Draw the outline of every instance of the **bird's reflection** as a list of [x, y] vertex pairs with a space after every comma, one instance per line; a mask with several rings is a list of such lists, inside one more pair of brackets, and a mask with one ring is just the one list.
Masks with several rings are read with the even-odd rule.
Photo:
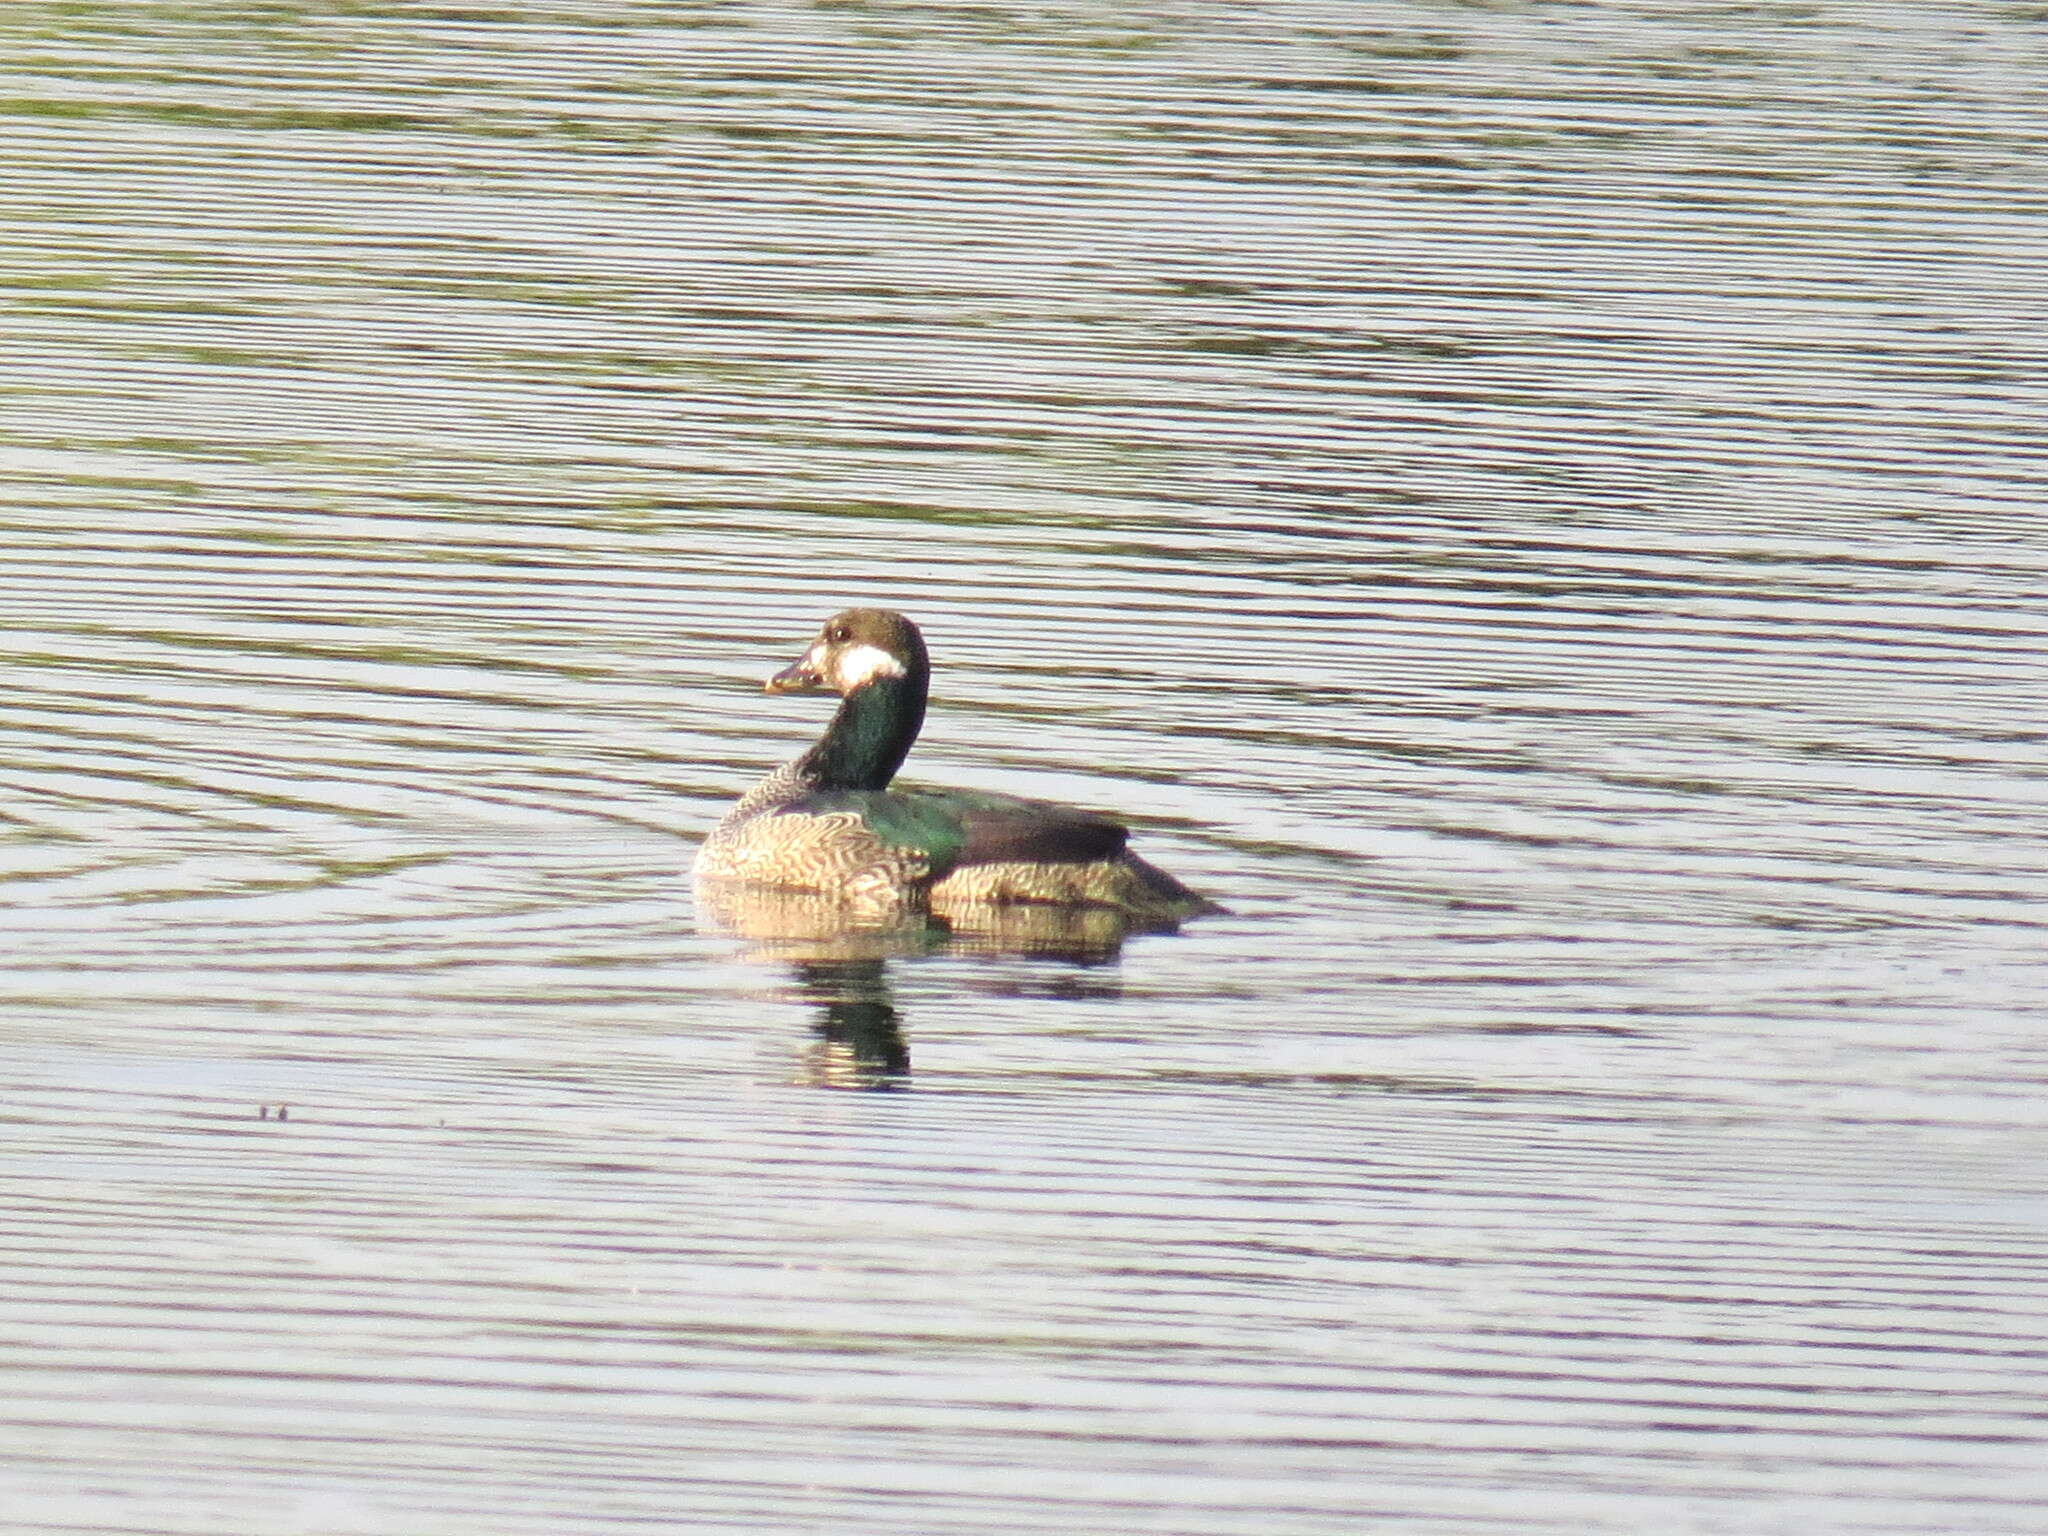
[[[955, 906], [938, 915], [898, 908], [873, 909], [811, 893], [706, 881], [697, 885], [697, 912], [712, 926], [748, 943], [750, 958], [790, 966], [800, 994], [817, 1008], [817, 1040], [806, 1056], [805, 1079], [824, 1087], [886, 1089], [901, 1086], [909, 1075], [909, 1052], [887, 971], [891, 961], [940, 953], [1032, 957], [1084, 968], [1112, 962], [1133, 932], [1170, 931], [1171, 924], [1134, 925], [1125, 915], [1109, 909], [1012, 904]], [[1077, 978], [1062, 978], [1054, 989], [1064, 995], [1100, 995], [1115, 989], [1077, 984]]]
[[897, 1086], [909, 1075], [909, 1054], [889, 985], [885, 959], [793, 961], [799, 991], [818, 1008], [817, 1040], [806, 1054], [805, 1079], [822, 1087], [885, 1089]]

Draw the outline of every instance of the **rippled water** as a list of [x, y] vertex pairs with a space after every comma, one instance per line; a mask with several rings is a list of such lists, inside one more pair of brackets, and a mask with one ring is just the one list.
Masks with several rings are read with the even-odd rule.
[[[12, 291], [0, 400], [5, 1068], [0, 1143], [0, 1525], [35, 1532], [546, 1533], [657, 1530], [1099, 1533], [2044, 1531], [2048, 803], [2044, 782], [2048, 433], [2048, 39], [2039, 5], [1446, 3], [225, 5], [12, 2], [1, 15], [0, 266]], [[1060, 959], [995, 943], [749, 944], [698, 920], [683, 871], [718, 808], [821, 725], [819, 703], [757, 692], [828, 610], [854, 600], [903, 606], [926, 626], [938, 673], [915, 775], [1104, 807], [1230, 916]]]

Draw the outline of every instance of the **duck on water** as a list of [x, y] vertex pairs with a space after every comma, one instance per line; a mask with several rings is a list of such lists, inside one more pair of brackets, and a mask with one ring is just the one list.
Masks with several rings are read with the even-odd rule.
[[719, 822], [698, 851], [696, 878], [823, 893], [860, 904], [924, 905], [939, 916], [956, 906], [1023, 904], [1110, 909], [1136, 922], [1166, 925], [1221, 909], [1126, 849], [1128, 829], [1101, 815], [1045, 802], [980, 791], [889, 788], [918, 734], [926, 709], [930, 663], [917, 626], [894, 611], [857, 607], [832, 616], [800, 658], [766, 682], [769, 693], [831, 691], [842, 700], [819, 742], [748, 791]]

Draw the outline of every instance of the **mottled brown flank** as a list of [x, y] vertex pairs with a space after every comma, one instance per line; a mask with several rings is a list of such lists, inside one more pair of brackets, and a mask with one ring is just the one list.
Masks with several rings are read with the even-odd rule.
[[884, 844], [852, 814], [753, 816], [732, 827], [723, 822], [701, 849], [695, 871], [700, 878], [735, 880], [793, 890], [816, 891], [863, 903], [927, 904], [936, 913], [961, 904], [1038, 904], [1105, 907], [1140, 915], [1187, 915], [1208, 905], [1179, 882], [1134, 855], [1086, 863], [989, 863], [964, 865], [933, 881], [929, 862], [915, 852]]
[[1115, 859], [1086, 863], [992, 863], [963, 866], [930, 884], [928, 902], [937, 913], [956, 903], [1002, 904], [1044, 904], [1107, 907], [1138, 914], [1186, 916], [1209, 905], [1179, 882], [1136, 856], [1126, 853]]
[[921, 889], [931, 873], [928, 861], [915, 851], [882, 843], [854, 814], [841, 812], [817, 815], [742, 813], [745, 799], [717, 827], [699, 851], [695, 872], [700, 878], [731, 879], [791, 889], [844, 893], [853, 898], [869, 899]]

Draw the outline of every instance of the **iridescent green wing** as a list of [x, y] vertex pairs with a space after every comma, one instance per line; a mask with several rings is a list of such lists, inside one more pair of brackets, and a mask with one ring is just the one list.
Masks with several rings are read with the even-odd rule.
[[818, 791], [780, 808], [777, 814], [827, 814], [851, 812], [881, 842], [923, 854], [935, 878], [963, 866], [993, 863], [1084, 863], [1116, 858], [1126, 845], [1128, 830], [1111, 820], [1067, 807], [1000, 794], [971, 791]]

